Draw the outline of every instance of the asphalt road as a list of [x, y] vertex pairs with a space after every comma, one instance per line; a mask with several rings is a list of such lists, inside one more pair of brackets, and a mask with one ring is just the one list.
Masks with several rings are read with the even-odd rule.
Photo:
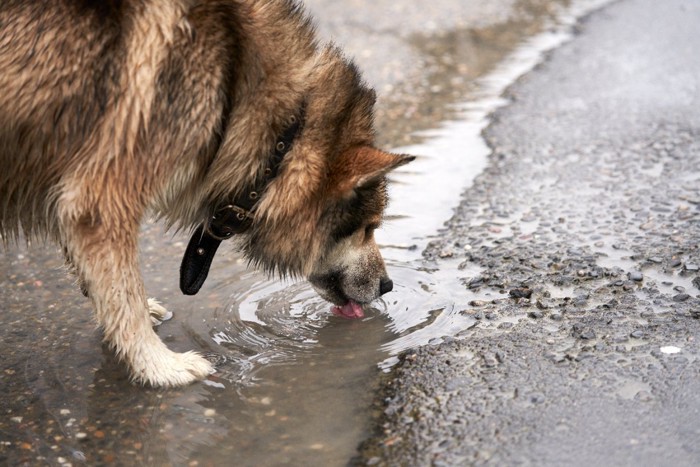
[[493, 150], [486, 170], [465, 194], [453, 220], [424, 254], [439, 266], [444, 255], [484, 271], [464, 281], [465, 293], [493, 292], [499, 299], [473, 302], [462, 313], [474, 315], [479, 324], [465, 333], [463, 338], [407, 352], [387, 380], [377, 402], [376, 436], [364, 443], [358, 465], [700, 465], [700, 370], [698, 337], [700, 333], [700, 65], [700, 3], [689, 0], [622, 0], [594, 14], [581, 24], [578, 36], [509, 89], [511, 104], [499, 111], [485, 134]]

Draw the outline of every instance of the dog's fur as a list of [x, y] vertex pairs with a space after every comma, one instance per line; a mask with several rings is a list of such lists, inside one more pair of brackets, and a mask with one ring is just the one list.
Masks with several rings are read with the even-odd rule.
[[250, 261], [272, 272], [309, 277], [321, 295], [338, 305], [367, 303], [378, 297], [387, 273], [371, 232], [380, 223], [385, 203], [385, 174], [412, 158], [385, 153], [373, 148], [373, 92], [362, 84], [358, 71], [335, 47], [318, 45], [308, 18], [292, 0], [5, 0], [0, 3], [0, 179], [0, 227], [5, 243], [21, 236], [49, 237], [59, 242], [92, 301], [106, 340], [128, 366], [135, 381], [163, 387], [182, 385], [206, 376], [212, 369], [210, 363], [195, 352], [181, 354], [170, 351], [153, 332], [148, 312], [160, 309], [147, 299], [138, 265], [137, 239], [141, 220], [152, 211], [170, 226], [189, 229], [207, 220], [218, 206], [237, 195], [263, 171], [279, 133], [303, 105], [306, 115], [303, 129], [257, 206], [252, 226], [238, 241]]

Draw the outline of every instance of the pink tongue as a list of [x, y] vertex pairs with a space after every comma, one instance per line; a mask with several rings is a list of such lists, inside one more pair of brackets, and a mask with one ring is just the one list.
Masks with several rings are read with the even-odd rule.
[[364, 314], [361, 305], [352, 300], [351, 299], [348, 303], [342, 306], [333, 306], [331, 310], [333, 314], [346, 318], [351, 319], [363, 318]]

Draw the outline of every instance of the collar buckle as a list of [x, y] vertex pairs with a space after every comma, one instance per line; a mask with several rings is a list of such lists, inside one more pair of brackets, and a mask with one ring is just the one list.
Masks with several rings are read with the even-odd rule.
[[252, 212], [240, 206], [234, 204], [230, 204], [219, 208], [211, 218], [206, 229], [209, 234], [216, 239], [222, 241], [231, 237], [235, 234], [244, 232], [251, 224], [254, 216]]

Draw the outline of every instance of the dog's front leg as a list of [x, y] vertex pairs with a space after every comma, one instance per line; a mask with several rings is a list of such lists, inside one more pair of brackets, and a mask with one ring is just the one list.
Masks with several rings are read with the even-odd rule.
[[[152, 324], [155, 326], [159, 325], [164, 321], [168, 320], [172, 317], [172, 313], [167, 310], [159, 301], [154, 298], [149, 298], [147, 302]], [[70, 272], [76, 275], [79, 289], [84, 296], [88, 298], [89, 294], [86, 284], [81, 280], [73, 261], [70, 257], [67, 248], [64, 247], [63, 250], [65, 262]]]
[[104, 333], [104, 339], [116, 353], [128, 366], [133, 380], [157, 387], [181, 386], [206, 377], [212, 370], [211, 364], [195, 352], [177, 353], [168, 349], [154, 332], [149, 314], [150, 305], [147, 300], [137, 258], [138, 221], [126, 222], [115, 221], [115, 214], [96, 207], [81, 213], [74, 212], [63, 216], [61, 230], [62, 241], [94, 306], [98, 322]]

